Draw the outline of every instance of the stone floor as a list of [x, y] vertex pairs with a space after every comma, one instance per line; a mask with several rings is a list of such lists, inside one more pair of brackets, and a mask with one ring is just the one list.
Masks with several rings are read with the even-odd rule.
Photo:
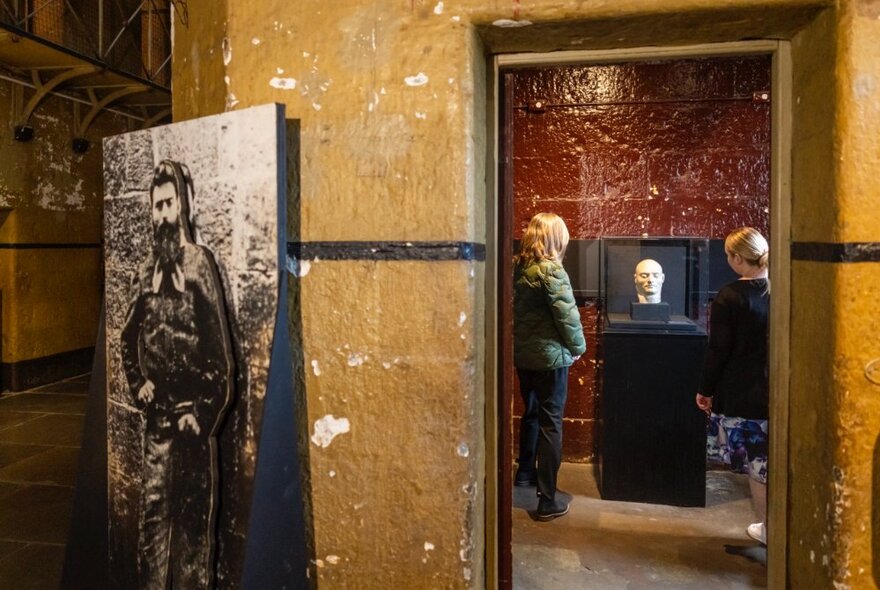
[[[563, 463], [558, 485], [574, 497], [570, 514], [546, 524], [531, 520], [525, 511], [535, 508], [534, 488], [514, 488], [513, 570], [515, 590], [636, 590], [741, 589], [766, 588], [766, 551], [748, 539], [743, 529], [753, 520], [745, 477], [714, 471], [707, 475], [707, 508], [684, 508], [600, 500], [591, 466]], [[87, 374], [22, 393], [0, 395], [0, 588], [52, 590], [59, 588], [88, 388]]]
[[746, 537], [745, 527], [754, 520], [746, 477], [723, 471], [710, 471], [707, 475], [707, 508], [687, 508], [600, 500], [591, 465], [562, 464], [558, 486], [573, 496], [570, 514], [548, 523], [533, 521], [526, 513], [536, 507], [535, 488], [515, 488], [513, 524], [513, 585], [515, 590], [691, 590], [713, 590], [766, 588], [766, 549]]
[[88, 375], [70, 379], [24, 392], [0, 396], [0, 545], [0, 588], [51, 590], [59, 588], [68, 527], [88, 389]]

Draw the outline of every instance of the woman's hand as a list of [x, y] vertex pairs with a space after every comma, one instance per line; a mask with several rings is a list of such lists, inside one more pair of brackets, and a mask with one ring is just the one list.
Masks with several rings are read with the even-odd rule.
[[697, 407], [708, 415], [712, 414], [711, 413], [712, 407], [712, 397], [703, 396], [701, 393], [696, 393], [696, 403]]

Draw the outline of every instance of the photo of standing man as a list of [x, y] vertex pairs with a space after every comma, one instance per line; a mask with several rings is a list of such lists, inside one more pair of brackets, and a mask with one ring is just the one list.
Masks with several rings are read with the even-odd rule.
[[186, 166], [166, 159], [156, 166], [149, 190], [153, 233], [152, 251], [135, 278], [134, 295], [121, 335], [121, 357], [129, 388], [145, 420], [138, 544], [138, 587], [149, 590], [213, 588], [215, 574], [216, 516], [218, 485], [217, 433], [232, 399], [234, 386], [234, 362], [222, 286], [212, 251], [195, 243], [189, 217], [192, 182]]

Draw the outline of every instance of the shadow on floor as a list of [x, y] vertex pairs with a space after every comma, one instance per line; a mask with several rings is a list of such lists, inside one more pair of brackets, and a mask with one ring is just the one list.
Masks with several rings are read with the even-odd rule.
[[592, 590], [703, 590], [707, 588], [739, 590], [766, 588], [766, 549], [751, 541], [744, 531], [754, 517], [750, 504], [747, 477], [719, 470], [707, 473], [707, 508], [690, 508], [601, 500], [591, 466], [565, 463], [560, 471], [559, 488], [573, 495], [570, 514], [549, 522], [534, 522], [526, 513], [537, 505], [536, 488], [513, 488], [513, 587], [518, 590], [560, 590], [588, 588]]

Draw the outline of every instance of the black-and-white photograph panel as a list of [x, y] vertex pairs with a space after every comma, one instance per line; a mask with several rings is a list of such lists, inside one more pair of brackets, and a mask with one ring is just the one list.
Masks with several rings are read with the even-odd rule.
[[108, 138], [104, 143], [107, 378], [109, 588], [170, 589], [239, 588], [244, 566], [264, 403], [267, 394], [273, 342], [281, 301], [284, 203], [283, 112], [277, 105], [268, 105]]

